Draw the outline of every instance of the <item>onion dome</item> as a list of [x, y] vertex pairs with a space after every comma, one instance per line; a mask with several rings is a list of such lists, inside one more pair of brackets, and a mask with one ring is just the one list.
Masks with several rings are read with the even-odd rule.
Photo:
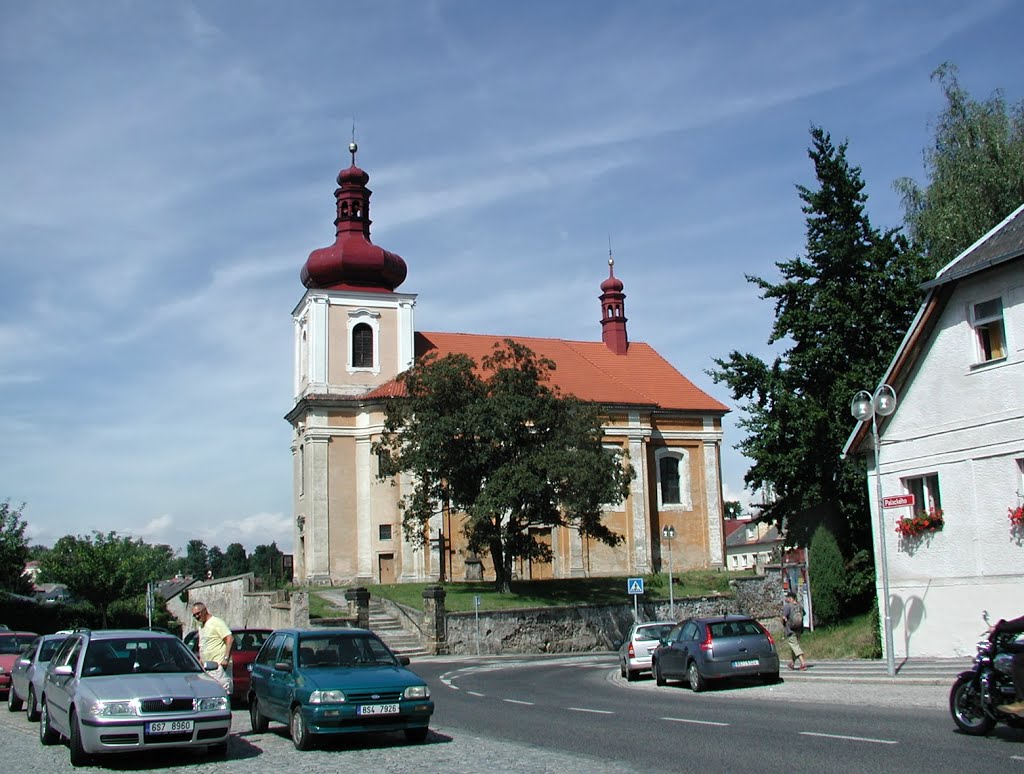
[[609, 249], [609, 277], [599, 285], [602, 291], [599, 298], [602, 306], [602, 340], [611, 351], [618, 355], [627, 355], [629, 345], [626, 326], [627, 320], [624, 311], [624, 301], [623, 284], [614, 274], [614, 261]]
[[356, 142], [351, 142], [349, 148], [352, 158], [352, 165], [338, 173], [335, 197], [337, 202], [336, 237], [334, 244], [311, 252], [300, 274], [303, 285], [310, 289], [355, 290], [377, 292], [392, 292], [406, 279], [407, 265], [401, 257], [370, 242], [369, 200], [372, 193], [366, 186], [370, 176], [355, 164]]
[[610, 256], [608, 261], [609, 265], [609, 277], [601, 283], [600, 288], [603, 293], [621, 293], [624, 287], [623, 282], [614, 276], [614, 259]]

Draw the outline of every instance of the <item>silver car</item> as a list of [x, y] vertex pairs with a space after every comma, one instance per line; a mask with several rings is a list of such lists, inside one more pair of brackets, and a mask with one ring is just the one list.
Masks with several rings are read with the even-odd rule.
[[38, 698], [42, 689], [42, 683], [49, 662], [54, 654], [67, 637], [70, 632], [65, 631], [57, 633], [39, 636], [30, 645], [28, 651], [15, 662], [11, 675], [12, 683], [8, 699], [8, 709], [13, 712], [19, 711], [24, 702], [28, 720], [35, 721], [39, 719]]
[[651, 671], [651, 655], [660, 642], [676, 624], [676, 621], [661, 620], [663, 621], [640, 622], [634, 623], [629, 632], [626, 639], [619, 648], [619, 656], [620, 674], [629, 681], [634, 681], [641, 672]]
[[62, 737], [68, 739], [72, 766], [87, 765], [95, 754], [203, 746], [220, 755], [226, 752], [231, 720], [229, 699], [223, 687], [205, 671], [217, 668], [213, 661], [203, 667], [176, 636], [147, 630], [75, 630], [51, 659], [40, 696], [39, 736], [43, 745], [55, 744]]

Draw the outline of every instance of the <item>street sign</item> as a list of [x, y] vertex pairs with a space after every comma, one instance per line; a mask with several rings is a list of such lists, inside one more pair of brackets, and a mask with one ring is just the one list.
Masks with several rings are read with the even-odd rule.
[[627, 587], [629, 595], [637, 595], [644, 594], [644, 580], [641, 576], [640, 578], [628, 578], [627, 583]]
[[912, 494], [906, 494], [897, 496], [884, 497], [882, 501], [884, 508], [894, 508], [912, 506], [915, 504], [915, 496]]

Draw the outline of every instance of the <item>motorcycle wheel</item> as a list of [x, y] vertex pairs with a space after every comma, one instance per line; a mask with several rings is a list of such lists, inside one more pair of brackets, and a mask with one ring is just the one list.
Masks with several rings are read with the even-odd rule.
[[967, 735], [982, 736], [989, 734], [996, 724], [995, 720], [985, 714], [980, 694], [973, 675], [958, 677], [951, 689], [949, 703], [950, 711], [954, 721], [959, 730]]

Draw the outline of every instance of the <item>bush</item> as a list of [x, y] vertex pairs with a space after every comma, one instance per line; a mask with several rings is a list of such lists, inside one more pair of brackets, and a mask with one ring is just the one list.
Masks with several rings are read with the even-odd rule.
[[833, 533], [826, 526], [819, 526], [813, 534], [809, 549], [809, 564], [812, 574], [810, 581], [815, 624], [824, 626], [840, 621], [844, 614], [843, 605], [847, 598], [848, 586], [846, 569], [843, 557]]

